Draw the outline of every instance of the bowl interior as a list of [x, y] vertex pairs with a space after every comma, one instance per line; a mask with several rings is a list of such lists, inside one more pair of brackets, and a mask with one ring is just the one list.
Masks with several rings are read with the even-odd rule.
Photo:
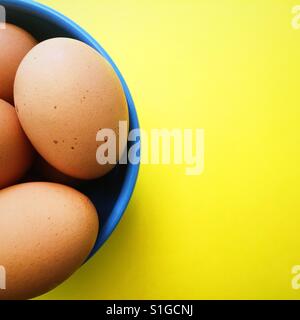
[[[55, 11], [37, 3], [31, 1], [9, 0], [0, 0], [0, 5], [4, 6], [6, 10], [6, 21], [17, 25], [28, 31], [40, 41], [55, 37], [67, 37], [76, 39], [84, 42], [93, 47], [109, 61], [117, 73], [122, 83], [128, 102], [130, 118], [130, 129], [138, 128], [138, 121], [133, 102], [127, 86], [121, 74], [109, 56], [97, 42], [88, 34], [72, 21]], [[100, 219], [100, 230], [99, 235], [91, 256], [99, 249], [113, 231], [127, 206], [134, 188], [137, 177], [139, 165], [129, 165], [119, 165], [110, 173], [101, 179], [89, 182], [78, 188], [82, 192], [88, 196], [93, 202], [97, 209]]]

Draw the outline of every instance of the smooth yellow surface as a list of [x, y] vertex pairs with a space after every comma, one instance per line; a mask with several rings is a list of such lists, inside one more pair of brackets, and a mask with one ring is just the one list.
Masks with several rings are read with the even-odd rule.
[[300, 154], [299, 150], [300, 90], [300, 31], [291, 28], [291, 9], [298, 0], [183, 0], [179, 1], [155, 0], [106, 0], [42, 0], [47, 4], [73, 19], [94, 36], [110, 54], [122, 72], [132, 92], [143, 128], [205, 128], [205, 172], [200, 176], [186, 176], [184, 166], [142, 166], [137, 187], [127, 212], [113, 235], [96, 256], [60, 287], [43, 297], [50, 299], [217, 299], [253, 299], [300, 298], [300, 291], [291, 289], [292, 266], [300, 263]]

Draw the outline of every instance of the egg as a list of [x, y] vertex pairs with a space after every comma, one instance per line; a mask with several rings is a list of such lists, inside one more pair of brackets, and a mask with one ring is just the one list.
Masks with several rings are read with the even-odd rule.
[[13, 102], [13, 88], [15, 76], [18, 67], [20, 63], [24, 57], [38, 42], [26, 31], [12, 24], [6, 23], [4, 29], [0, 28], [0, 67], [0, 99], [3, 99], [11, 103]]
[[0, 189], [8, 186], [14, 183], [23, 177], [32, 164], [34, 156], [34, 152], [31, 145], [21, 127], [14, 107], [3, 100], [0, 100]]
[[[35, 148], [46, 161], [61, 172], [72, 177], [86, 180], [101, 177], [110, 171], [115, 166], [115, 162], [101, 165], [96, 161], [96, 153], [100, 143], [96, 141], [97, 132], [101, 129], [112, 129], [118, 138], [119, 121], [129, 121], [127, 101], [120, 80], [109, 63], [94, 49], [79, 41], [66, 38], [54, 38], [43, 42], [34, 47], [24, 58], [17, 71], [14, 90], [15, 101], [18, 112], [19, 119], [24, 130]], [[117, 137], [116, 158], [125, 151], [125, 147], [119, 148]]]
[[16, 185], [0, 191], [0, 264], [5, 270], [6, 290], [0, 290], [0, 300], [20, 300], [29, 299], [42, 294], [54, 288], [73, 274], [84, 262], [93, 248], [98, 232], [99, 224], [96, 209], [88, 198], [72, 188], [58, 184], [41, 182]]

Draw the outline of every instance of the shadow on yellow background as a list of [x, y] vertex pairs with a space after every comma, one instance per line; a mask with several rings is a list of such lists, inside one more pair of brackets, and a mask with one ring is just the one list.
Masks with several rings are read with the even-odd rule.
[[185, 166], [143, 166], [135, 192], [127, 212], [113, 235], [98, 254], [65, 283], [42, 298], [55, 299], [231, 299], [300, 299], [300, 291], [292, 289], [292, 267], [300, 263], [300, 239], [299, 235], [300, 217], [299, 120], [300, 30], [294, 30], [291, 25], [292, 16], [291, 11], [297, 0], [262, 0], [242, 1], [226, 0], [148, 1], [144, 0], [112, 1], [97, 0], [75, 1], [43, 1], [71, 18], [92, 34], [111, 55], [126, 79], [136, 104], [142, 128], [205, 128], [205, 169], [203, 175], [191, 177], [185, 176]]

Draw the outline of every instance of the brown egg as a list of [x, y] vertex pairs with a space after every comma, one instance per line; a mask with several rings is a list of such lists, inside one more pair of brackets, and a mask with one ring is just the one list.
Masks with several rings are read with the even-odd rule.
[[18, 67], [20, 63], [24, 57], [38, 42], [26, 31], [12, 24], [6, 23], [6, 29], [0, 29], [0, 95], [0, 99], [3, 99], [13, 104], [13, 88], [15, 76]]
[[[118, 77], [108, 62], [97, 52], [86, 44], [76, 40], [65, 38], [55, 38], [43, 42], [34, 47], [23, 60], [17, 72], [15, 84], [15, 100], [18, 111], [18, 115], [23, 128], [33, 145], [45, 160], [61, 172], [72, 177], [82, 179], [94, 179], [102, 176], [109, 172], [115, 165], [114, 163], [99, 165], [96, 159], [96, 153], [99, 145], [96, 141], [97, 132], [101, 129], [106, 128], [111, 129], [118, 134], [119, 121], [128, 121], [128, 108], [126, 98], [121, 84]], [[117, 142], [117, 159], [119, 146]]]
[[32, 164], [34, 152], [30, 143], [24, 133], [21, 127], [14, 107], [3, 100], [0, 100], [0, 188], [7, 187], [23, 177]]
[[6, 271], [5, 284], [6, 290], [0, 290], [0, 300], [30, 299], [51, 290], [72, 275], [83, 263], [93, 248], [98, 232], [99, 225], [97, 213], [95, 208], [88, 198], [79, 192], [69, 187], [57, 184], [40, 182], [17, 185], [0, 191], [0, 264]]

